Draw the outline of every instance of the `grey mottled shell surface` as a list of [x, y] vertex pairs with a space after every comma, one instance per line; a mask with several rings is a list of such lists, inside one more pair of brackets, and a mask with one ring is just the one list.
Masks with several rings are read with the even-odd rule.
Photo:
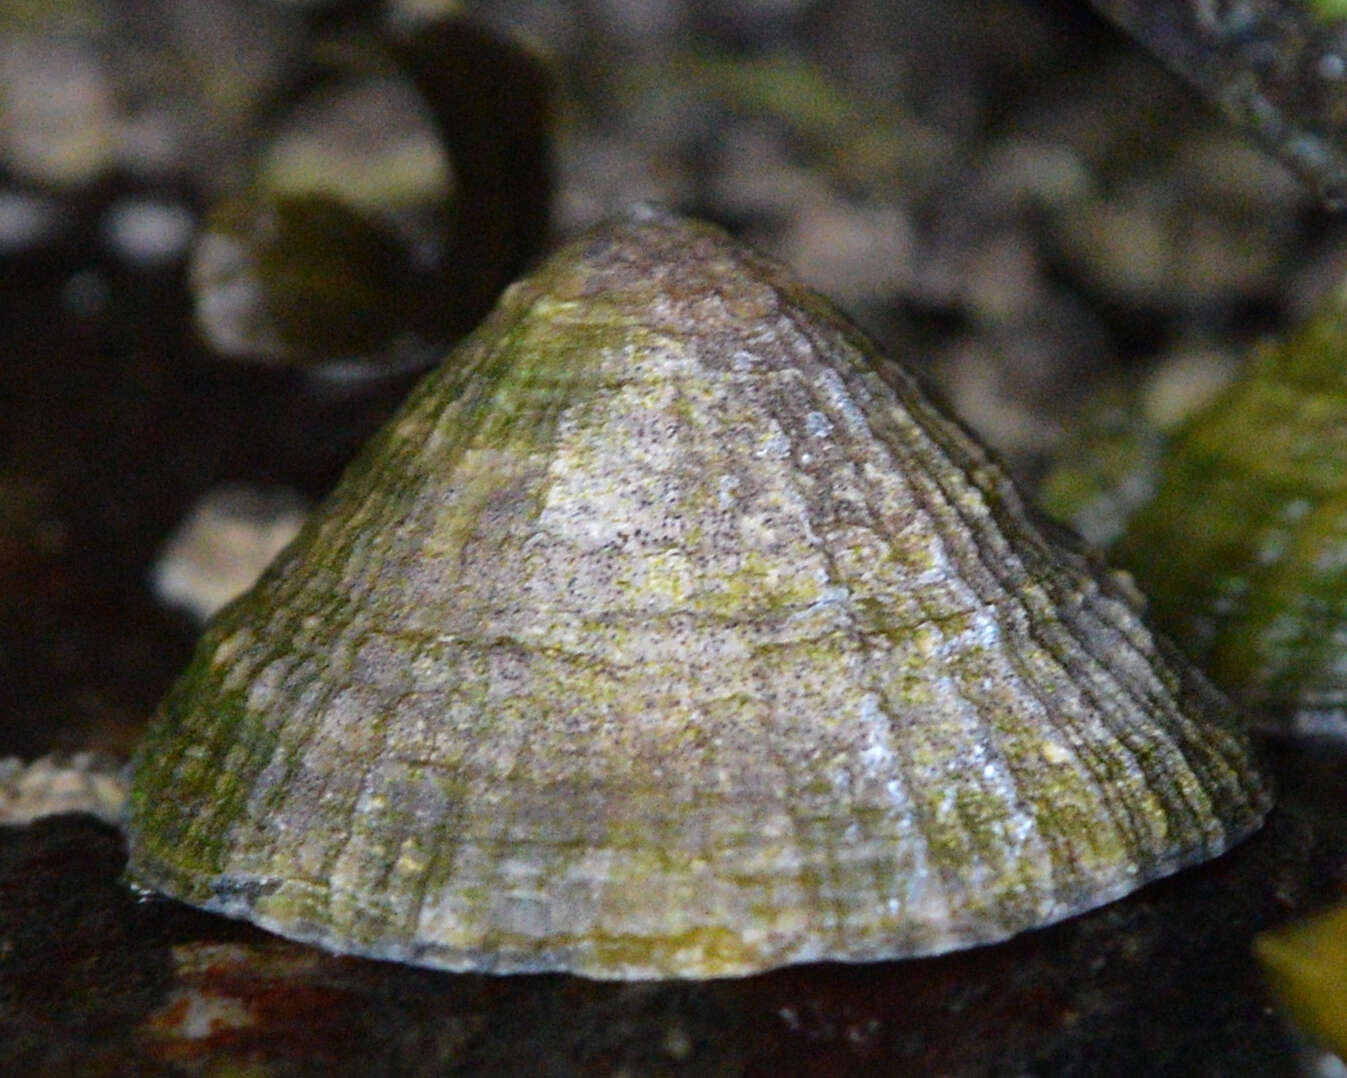
[[826, 302], [711, 227], [647, 213], [584, 235], [507, 293], [492, 316], [412, 397], [252, 592], [221, 613], [157, 716], [139, 754], [128, 819], [132, 881], [331, 949], [461, 970], [567, 970], [597, 977], [721, 976], [816, 959], [868, 960], [938, 952], [1003, 938], [1107, 902], [1154, 878], [1221, 852], [1257, 826], [1269, 802], [1223, 700], [1150, 634], [1123, 595], [1039, 531], [1001, 470], [900, 371], [881, 378], [866, 344]]

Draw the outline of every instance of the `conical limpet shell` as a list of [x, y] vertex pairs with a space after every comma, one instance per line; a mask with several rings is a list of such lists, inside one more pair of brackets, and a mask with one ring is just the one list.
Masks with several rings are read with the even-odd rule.
[[584, 235], [507, 293], [492, 317], [410, 399], [254, 590], [215, 620], [143, 742], [128, 813], [132, 881], [331, 949], [460, 970], [566, 970], [604, 978], [729, 975], [815, 959], [868, 960], [938, 952], [1003, 938], [1110, 901], [1157, 877], [1219, 853], [1257, 827], [1269, 801], [1222, 699], [1145, 629], [1124, 597], [1036, 529], [1004, 474], [899, 371], [882, 380], [861, 337], [823, 300], [713, 228], [646, 213]]

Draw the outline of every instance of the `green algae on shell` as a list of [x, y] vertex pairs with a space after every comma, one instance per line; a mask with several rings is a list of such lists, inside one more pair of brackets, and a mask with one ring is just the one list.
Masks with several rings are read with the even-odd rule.
[[220, 613], [141, 746], [127, 815], [133, 883], [332, 949], [459, 970], [565, 970], [603, 978], [716, 977], [817, 959], [868, 960], [932, 953], [997, 940], [1113, 900], [1149, 880], [1220, 853], [1258, 826], [1269, 802], [1226, 702], [1143, 626], [1125, 596], [1077, 554], [1049, 542], [989, 455], [929, 403], [901, 368], [880, 377], [871, 348], [828, 303], [717, 230], [646, 211], [581, 236], [504, 295], [495, 312], [411, 397], [253, 591]]
[[[1347, 437], [1347, 373], [1341, 360], [1347, 337], [1347, 302], [1339, 295], [1287, 340], [1263, 345], [1238, 380], [1167, 436], [1149, 438], [1147, 488], [1108, 551], [1109, 561], [1130, 572], [1149, 599], [1154, 618], [1219, 685], [1276, 726], [1337, 732], [1347, 727]], [[1048, 508], [1073, 521], [1091, 513], [1089, 499], [1073, 501], [1059, 496]], [[1051, 476], [1046, 487], [1060, 495], [1067, 485], [1057, 480], [1079, 471], [1079, 454]]]

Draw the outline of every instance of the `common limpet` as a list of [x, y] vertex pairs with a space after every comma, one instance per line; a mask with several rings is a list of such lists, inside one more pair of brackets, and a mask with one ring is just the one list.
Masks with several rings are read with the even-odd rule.
[[881, 377], [868, 344], [826, 301], [716, 229], [645, 211], [581, 236], [508, 291], [488, 320], [416, 391], [252, 591], [218, 615], [139, 750], [128, 818], [131, 881], [330, 949], [463, 971], [566, 970], [599, 978], [716, 977], [817, 959], [870, 960], [934, 953], [1004, 938], [1108, 902], [1157, 877], [1218, 854], [1257, 827], [1270, 801], [1225, 701], [1142, 624], [1127, 597], [1081, 556], [1048, 539], [990, 456], [897, 369]]

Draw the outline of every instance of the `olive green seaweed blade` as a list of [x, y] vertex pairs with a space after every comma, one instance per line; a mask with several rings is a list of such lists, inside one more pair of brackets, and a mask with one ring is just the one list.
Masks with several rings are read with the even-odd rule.
[[998, 466], [897, 367], [880, 375], [871, 346], [825, 301], [712, 227], [645, 210], [581, 236], [508, 291], [487, 321], [419, 387], [253, 591], [218, 615], [139, 750], [128, 814], [129, 877], [138, 884], [333, 950], [466, 971], [570, 971], [600, 978], [717, 977], [819, 959], [862, 961], [935, 953], [1004, 938], [1110, 901], [1153, 879], [1220, 853], [1258, 827], [1269, 801], [1227, 703], [1141, 623], [1127, 597], [1080, 556], [1047, 540]]

